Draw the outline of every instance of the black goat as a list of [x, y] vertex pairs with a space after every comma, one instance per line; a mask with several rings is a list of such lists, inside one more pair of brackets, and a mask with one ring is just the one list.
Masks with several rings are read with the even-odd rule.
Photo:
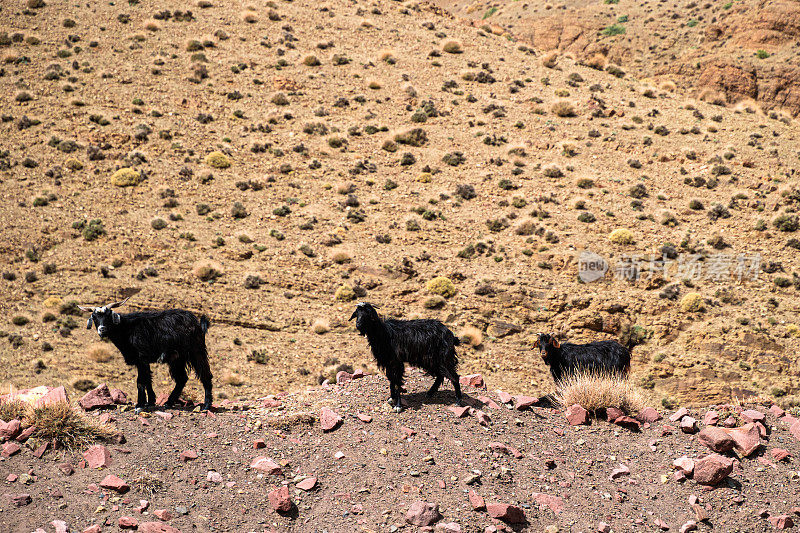
[[571, 376], [580, 371], [596, 372], [608, 374], [625, 375], [629, 372], [631, 355], [629, 349], [615, 341], [598, 341], [586, 344], [561, 343], [554, 337], [547, 334], [540, 334], [534, 346], [539, 348], [543, 360], [549, 367], [554, 381], [558, 384], [563, 378]]
[[458, 338], [440, 321], [428, 319], [410, 320], [380, 319], [374, 307], [368, 303], [360, 303], [349, 320], [356, 319], [356, 327], [360, 334], [366, 336], [378, 365], [385, 373], [390, 383], [390, 398], [393, 402], [395, 411], [400, 412], [402, 408], [400, 395], [404, 381], [405, 363], [420, 368], [436, 378], [427, 394], [429, 398], [435, 394], [445, 378], [451, 381], [454, 387], [458, 405], [463, 405], [462, 395], [457, 372], [458, 361], [455, 346], [461, 344]]
[[199, 320], [192, 312], [178, 309], [120, 314], [112, 310], [125, 304], [126, 300], [102, 307], [89, 308], [79, 307], [85, 311], [92, 311], [87, 323], [87, 330], [95, 324], [100, 337], [108, 339], [119, 349], [127, 365], [138, 367], [137, 383], [138, 395], [136, 406], [138, 410], [155, 406], [156, 397], [152, 387], [151, 363], [165, 363], [169, 365], [170, 373], [176, 384], [166, 403], [168, 407], [174, 405], [178, 400], [188, 379], [187, 369], [192, 368], [202, 383], [205, 393], [202, 409], [209, 410], [212, 402], [212, 378], [205, 341], [205, 335], [209, 326], [208, 318], [202, 315]]

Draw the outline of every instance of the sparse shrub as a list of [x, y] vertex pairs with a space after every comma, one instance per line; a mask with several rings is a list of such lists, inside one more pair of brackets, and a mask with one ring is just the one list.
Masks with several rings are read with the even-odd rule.
[[437, 294], [446, 298], [454, 296], [457, 291], [452, 281], [448, 277], [440, 276], [427, 281], [426, 288], [429, 293]]
[[633, 415], [643, 408], [646, 404], [643, 392], [626, 377], [588, 372], [580, 372], [563, 379], [557, 388], [554, 398], [564, 409], [574, 405], [580, 405], [589, 412], [596, 413], [600, 410], [612, 407], [620, 409], [627, 414]]
[[609, 240], [613, 243], [623, 245], [633, 244], [634, 240], [633, 234], [629, 229], [619, 228], [612, 231], [609, 235]]
[[442, 50], [447, 53], [454, 54], [458, 54], [463, 52], [463, 47], [462, 43], [458, 40], [455, 39], [451, 39], [444, 42], [442, 46]]
[[111, 176], [110, 180], [113, 185], [120, 187], [137, 186], [141, 180], [141, 174], [131, 168], [126, 167], [118, 170]]
[[198, 261], [193, 265], [192, 272], [193, 275], [202, 281], [212, 281], [223, 275], [223, 271], [221, 265], [209, 259], [203, 259]]
[[576, 115], [574, 105], [570, 102], [565, 100], [561, 100], [554, 103], [551, 108], [551, 112], [560, 117], [572, 117]]
[[107, 343], [101, 342], [90, 344], [87, 349], [86, 354], [87, 358], [95, 362], [102, 363], [110, 361], [113, 356], [112, 350]]
[[606, 36], [614, 36], [624, 34], [626, 33], [626, 28], [620, 24], [616, 23], [607, 27], [600, 32]]
[[167, 223], [164, 219], [160, 217], [157, 217], [152, 219], [150, 223], [151, 227], [155, 230], [159, 230], [163, 229], [167, 227]]
[[54, 441], [71, 451], [83, 449], [97, 441], [110, 441], [116, 438], [119, 433], [114, 427], [107, 423], [101, 422], [98, 418], [89, 416], [81, 410], [72, 407], [66, 402], [57, 402], [34, 408], [31, 423], [37, 428], [35, 436], [45, 442]]
[[305, 56], [302, 60], [302, 64], [306, 66], [318, 66], [321, 64], [319, 60], [315, 55], [311, 54]]
[[311, 328], [312, 332], [317, 333], [315, 334], [321, 335], [326, 333], [330, 331], [330, 325], [328, 321], [324, 319], [316, 319], [313, 323]]
[[545, 177], [552, 178], [559, 178], [564, 175], [562, 170], [556, 165], [552, 164], [545, 167], [542, 171]]
[[472, 347], [476, 347], [480, 346], [483, 342], [483, 335], [481, 331], [477, 328], [472, 326], [466, 326], [461, 332], [459, 338], [464, 342]]
[[411, 129], [396, 133], [393, 138], [394, 142], [415, 147], [423, 146], [428, 140], [425, 131], [421, 128], [409, 128]]
[[344, 284], [337, 288], [334, 295], [336, 300], [345, 302], [355, 300], [356, 296], [355, 291], [348, 285]]
[[244, 205], [240, 202], [234, 202], [231, 209], [231, 216], [235, 219], [240, 219], [245, 218], [250, 215]]
[[19, 326], [23, 326], [29, 323], [30, 319], [26, 316], [22, 315], [15, 315], [14, 317], [13, 315], [11, 322], [15, 325]]
[[230, 159], [223, 153], [219, 151], [214, 151], [207, 155], [205, 159], [205, 163], [210, 166], [214, 168], [220, 169], [224, 169], [230, 167], [231, 165]]
[[680, 305], [680, 309], [684, 312], [697, 312], [702, 311], [704, 307], [702, 295], [696, 292], [690, 292], [685, 295], [681, 300]]
[[773, 220], [773, 224], [779, 231], [788, 232], [792, 232], [797, 231], [800, 226], [800, 223], [797, 215], [782, 214]]

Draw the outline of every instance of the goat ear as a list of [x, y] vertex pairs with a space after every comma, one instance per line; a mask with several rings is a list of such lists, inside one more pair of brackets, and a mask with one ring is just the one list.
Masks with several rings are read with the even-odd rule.
[[349, 320], [352, 320], [356, 318], [358, 313], [358, 310], [355, 310]]
[[109, 309], [113, 309], [119, 307], [127, 302], [130, 298], [130, 296], [127, 298], [126, 298], [122, 301], [114, 303], [108, 306]]
[[114, 324], [117, 325], [120, 323], [121, 319], [121, 318], [119, 314], [115, 312], [113, 312], [112, 315], [112, 319]]
[[91, 316], [90, 316], [87, 322], [87, 329], [92, 329], [92, 325], [93, 321]]
[[534, 343], [533, 345], [534, 349], [538, 349], [540, 346], [539, 340], [537, 339]]
[[554, 348], [560, 348], [561, 346], [561, 345], [558, 339], [554, 338], [553, 337], [551, 343]]

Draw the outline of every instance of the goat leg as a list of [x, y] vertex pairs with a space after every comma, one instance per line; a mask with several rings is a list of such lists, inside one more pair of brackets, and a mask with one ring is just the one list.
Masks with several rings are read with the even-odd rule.
[[181, 363], [173, 363], [170, 367], [170, 372], [175, 382], [175, 387], [169, 396], [167, 401], [164, 407], [174, 407], [175, 403], [179, 400], [181, 394], [188, 379], [185, 365]]
[[148, 364], [141, 363], [136, 367], [138, 368], [137, 385], [137, 398], [136, 411], [137, 413], [144, 409], [149, 409], [155, 405], [155, 394], [152, 388], [152, 376], [150, 368]]
[[436, 394], [443, 381], [443, 377], [441, 375], [437, 375], [433, 384], [427, 392], [426, 395], [427, 398], [430, 399]]

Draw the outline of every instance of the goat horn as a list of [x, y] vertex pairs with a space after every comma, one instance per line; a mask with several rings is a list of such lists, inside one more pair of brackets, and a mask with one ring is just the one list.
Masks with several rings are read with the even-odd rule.
[[95, 308], [93, 307], [86, 307], [79, 305], [76, 306], [80, 309], [80, 310], [85, 311], [93, 312]]
[[122, 301], [114, 303], [108, 306], [111, 310], [112, 309], [116, 308], [126, 303], [130, 298], [130, 296], [127, 298], [126, 298]]

